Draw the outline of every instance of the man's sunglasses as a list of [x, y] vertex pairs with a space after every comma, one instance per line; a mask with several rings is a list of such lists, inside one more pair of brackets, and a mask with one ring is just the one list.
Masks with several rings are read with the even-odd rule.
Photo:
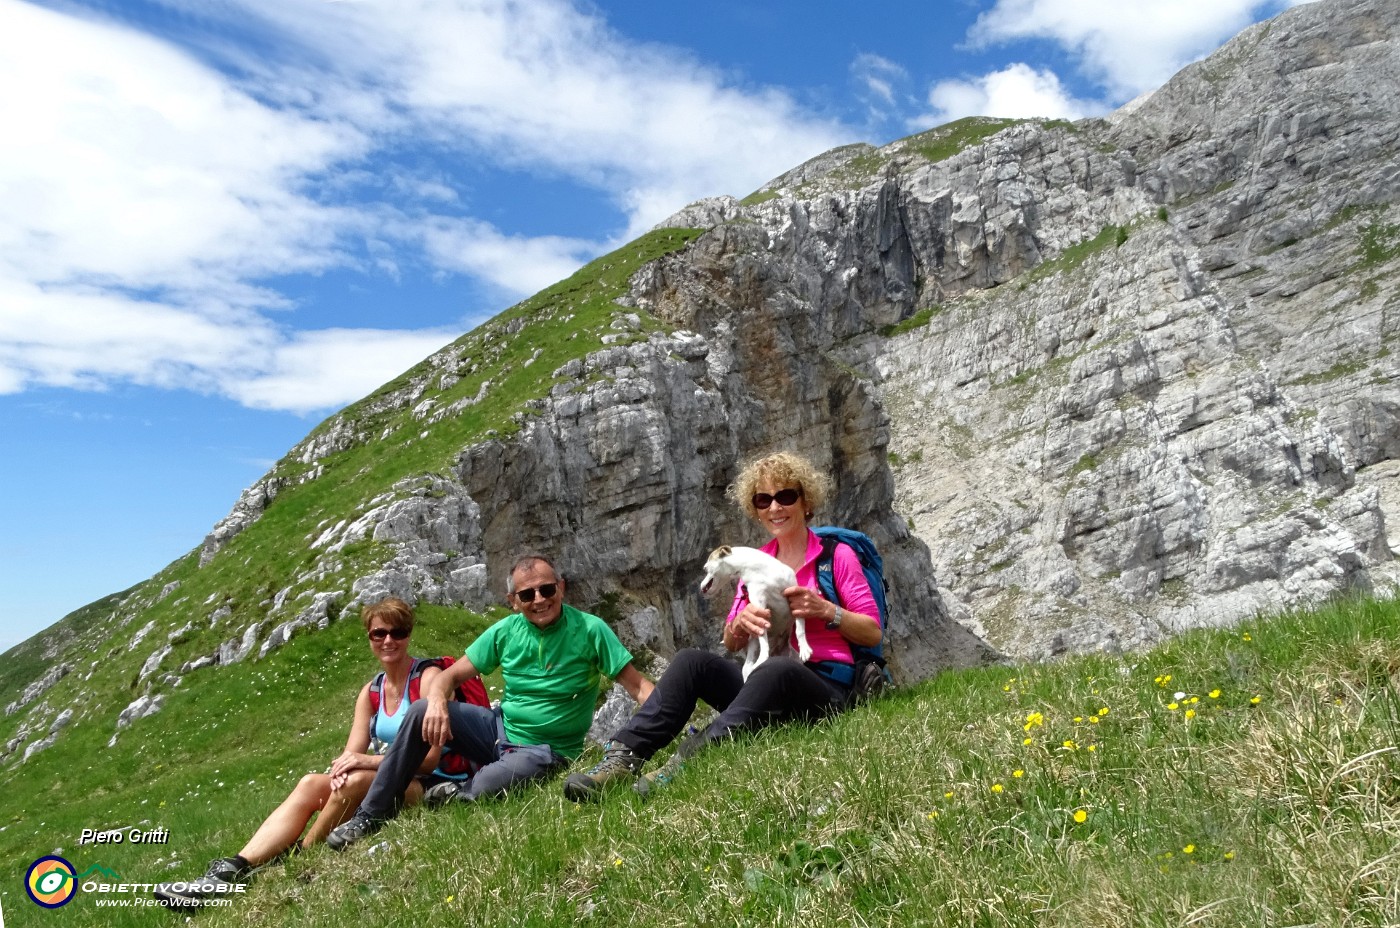
[[391, 629], [383, 628], [376, 628], [368, 631], [368, 636], [372, 641], [379, 642], [384, 641], [387, 637], [391, 637], [395, 640], [403, 640], [409, 637], [411, 630], [404, 628], [395, 628]]
[[557, 583], [548, 583], [532, 588], [527, 588], [516, 591], [515, 595], [524, 603], [529, 603], [534, 601], [537, 591], [542, 599], [548, 599], [553, 597], [558, 589]]
[[761, 511], [767, 510], [774, 501], [785, 507], [794, 505], [802, 495], [800, 490], [791, 488], [779, 490], [776, 494], [760, 493], [755, 493], [751, 499], [752, 504], [755, 509]]

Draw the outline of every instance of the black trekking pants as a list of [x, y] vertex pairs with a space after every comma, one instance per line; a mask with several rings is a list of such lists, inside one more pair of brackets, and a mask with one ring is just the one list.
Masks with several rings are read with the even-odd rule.
[[849, 691], [794, 659], [770, 659], [756, 668], [745, 683], [740, 665], [724, 656], [700, 649], [683, 649], [677, 654], [643, 706], [612, 739], [628, 746], [637, 754], [647, 759], [670, 743], [686, 725], [700, 700], [721, 713], [703, 733], [706, 744], [745, 730], [749, 730], [788, 720], [814, 721], [841, 711], [848, 703]]

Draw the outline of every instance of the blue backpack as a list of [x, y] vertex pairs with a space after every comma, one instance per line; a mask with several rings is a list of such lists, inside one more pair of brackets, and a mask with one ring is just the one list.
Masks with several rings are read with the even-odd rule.
[[[882, 559], [872, 539], [861, 531], [825, 525], [811, 529], [821, 539], [822, 549], [816, 564], [818, 586], [824, 598], [838, 605], [843, 605], [835, 583], [833, 567], [836, 545], [844, 544], [856, 554], [877, 606], [882, 631], [888, 631], [888, 612]], [[821, 662], [817, 670], [839, 683], [852, 687], [853, 695], [857, 698], [872, 696], [894, 685], [883, 654], [882, 642], [872, 646], [850, 644], [854, 667], [834, 662]]]

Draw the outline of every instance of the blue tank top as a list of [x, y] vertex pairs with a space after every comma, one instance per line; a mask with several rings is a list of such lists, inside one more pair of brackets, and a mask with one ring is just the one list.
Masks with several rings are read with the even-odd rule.
[[387, 715], [384, 711], [384, 702], [382, 698], [380, 705], [376, 710], [371, 729], [375, 740], [387, 745], [392, 744], [402, 724], [409, 701], [405, 693], [396, 711], [391, 715]]
[[[376, 753], [382, 754], [395, 739], [402, 725], [409, 702], [408, 695], [406, 692], [401, 699], [398, 709], [391, 715], [385, 713], [384, 709], [385, 701], [382, 694], [380, 704], [372, 720], [371, 730], [372, 734], [372, 746]], [[437, 768], [433, 775], [446, 779], [462, 781], [469, 778], [471, 774], [452, 775]]]

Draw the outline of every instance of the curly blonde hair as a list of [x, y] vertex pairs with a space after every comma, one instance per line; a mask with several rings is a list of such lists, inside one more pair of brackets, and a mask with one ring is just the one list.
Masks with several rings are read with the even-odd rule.
[[747, 515], [756, 519], [758, 514], [752, 503], [752, 497], [758, 484], [765, 481], [777, 486], [798, 488], [802, 493], [806, 516], [809, 520], [814, 511], [823, 506], [833, 491], [833, 484], [829, 476], [817, 470], [805, 457], [789, 452], [774, 452], [752, 460], [744, 465], [734, 483], [728, 487], [727, 494]]

